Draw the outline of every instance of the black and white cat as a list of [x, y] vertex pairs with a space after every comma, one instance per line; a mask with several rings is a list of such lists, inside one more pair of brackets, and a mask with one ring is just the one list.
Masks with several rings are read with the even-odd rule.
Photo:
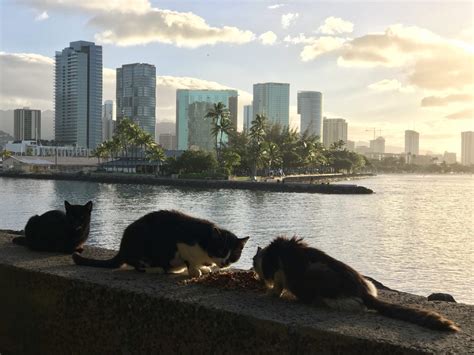
[[120, 248], [116, 256], [108, 260], [98, 260], [86, 258], [77, 253], [73, 254], [73, 259], [76, 264], [96, 267], [117, 268], [126, 263], [139, 271], [149, 271], [149, 269], [157, 269], [166, 272], [179, 272], [186, 268], [190, 277], [197, 277], [204, 273], [211, 272], [211, 267], [216, 266], [220, 268], [225, 267], [239, 260], [243, 248], [249, 237], [239, 238], [229, 231], [221, 228], [209, 221], [193, 217], [177, 211], [160, 210], [162, 211], [152, 212], [140, 218], [131, 224], [125, 229], [121, 242]]
[[86, 241], [89, 235], [91, 214], [93, 203], [90, 201], [83, 205], [72, 205], [67, 201], [65, 201], [65, 212], [58, 210], [49, 211], [39, 216], [35, 215], [29, 219], [25, 227], [25, 237], [17, 237], [12, 240], [15, 244], [24, 245], [33, 250], [40, 251], [59, 252], [66, 253], [81, 252], [83, 249], [83, 245]]
[[359, 310], [364, 308], [373, 309], [385, 316], [403, 320], [433, 329], [449, 331], [459, 331], [458, 327], [450, 320], [437, 313], [432, 311], [388, 303], [377, 298], [377, 291], [374, 285], [351, 267], [329, 256], [320, 250], [310, 247], [300, 239], [294, 237], [290, 239], [279, 237], [274, 240], [264, 249], [258, 248], [257, 253], [253, 259], [254, 269], [260, 279], [264, 281], [270, 292], [279, 297], [283, 290], [288, 290], [301, 302], [320, 304], [345, 309], [358, 306]]

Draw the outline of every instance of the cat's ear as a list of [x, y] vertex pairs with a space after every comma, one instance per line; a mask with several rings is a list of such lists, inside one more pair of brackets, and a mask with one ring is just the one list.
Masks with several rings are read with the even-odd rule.
[[263, 248], [259, 247], [257, 249], [257, 255], [261, 253], [262, 249]]
[[71, 207], [71, 204], [67, 201], [64, 202], [64, 203], [66, 211]]
[[244, 247], [244, 246], [250, 237], [248, 235], [247, 237], [241, 238], [239, 238], [239, 241], [242, 247]]
[[89, 214], [92, 210], [93, 205], [92, 201], [88, 201], [85, 205], [85, 206], [89, 212]]

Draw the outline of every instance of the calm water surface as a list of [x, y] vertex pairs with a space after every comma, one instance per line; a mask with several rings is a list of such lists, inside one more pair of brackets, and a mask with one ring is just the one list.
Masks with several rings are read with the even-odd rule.
[[94, 203], [91, 233], [88, 243], [114, 249], [118, 248], [122, 232], [127, 225], [146, 213], [158, 209], [178, 209], [190, 214], [211, 220], [241, 236], [251, 236], [237, 267], [248, 268], [258, 245], [264, 246], [277, 235], [299, 235], [312, 245], [349, 264], [361, 272], [375, 278], [390, 287], [403, 291], [424, 295], [434, 292], [449, 292], [460, 302], [474, 303], [474, 274], [473, 203], [474, 185], [472, 176], [385, 175], [357, 181], [357, 183], [373, 189], [377, 193], [372, 195], [330, 195], [262, 192], [231, 190], [199, 190], [141, 185], [109, 184], [82, 182], [29, 180], [0, 178], [0, 229], [22, 229], [30, 216], [51, 209], [62, 208], [64, 200], [81, 204], [93, 199]]

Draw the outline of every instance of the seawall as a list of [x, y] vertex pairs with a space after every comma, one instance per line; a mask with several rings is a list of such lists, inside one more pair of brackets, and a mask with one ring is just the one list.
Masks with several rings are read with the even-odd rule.
[[66, 180], [73, 181], [87, 181], [103, 183], [145, 184], [154, 185], [208, 189], [235, 189], [284, 192], [318, 193], [327, 194], [370, 194], [374, 192], [371, 189], [353, 184], [316, 184], [294, 183], [258, 182], [243, 181], [221, 180], [181, 179], [163, 178], [146, 175], [118, 174], [110, 173], [93, 173], [81, 174], [59, 173], [25, 173], [5, 171], [0, 173], [0, 177], [36, 179]]
[[[268, 353], [291, 354], [331, 353], [378, 354], [473, 353], [473, 306], [441, 302], [429, 302], [423, 297], [398, 292], [380, 291], [382, 299], [404, 304], [414, 304], [438, 311], [460, 324], [462, 332], [454, 334], [429, 330], [412, 324], [387, 318], [372, 312], [352, 313], [335, 311], [307, 306], [291, 301], [272, 298], [264, 294], [251, 291], [231, 291], [199, 285], [184, 285], [179, 282], [184, 276], [148, 274], [123, 269], [113, 270], [74, 266], [69, 255], [33, 252], [11, 243], [12, 235], [0, 231], [0, 354], [139, 354], [144, 353], [183, 354], [263, 354]], [[103, 258], [111, 256], [115, 253], [104, 249], [86, 247], [85, 254]]]

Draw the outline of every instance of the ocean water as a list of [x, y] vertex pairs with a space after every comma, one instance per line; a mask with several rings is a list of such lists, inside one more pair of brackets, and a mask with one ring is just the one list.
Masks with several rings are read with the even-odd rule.
[[372, 277], [392, 288], [426, 296], [433, 292], [448, 292], [461, 302], [474, 304], [474, 242], [473, 223], [474, 181], [471, 175], [383, 175], [351, 182], [374, 189], [375, 195], [330, 195], [229, 190], [207, 190], [138, 185], [0, 178], [0, 229], [22, 229], [30, 216], [63, 207], [64, 200], [74, 203], [94, 202], [94, 206], [89, 244], [118, 250], [122, 232], [127, 225], [148, 212], [160, 209], [177, 209], [196, 216], [209, 219], [241, 236], [251, 236], [236, 267], [249, 268], [257, 246], [265, 246], [275, 237], [281, 235], [303, 237], [309, 244], [350, 265], [362, 273]]

